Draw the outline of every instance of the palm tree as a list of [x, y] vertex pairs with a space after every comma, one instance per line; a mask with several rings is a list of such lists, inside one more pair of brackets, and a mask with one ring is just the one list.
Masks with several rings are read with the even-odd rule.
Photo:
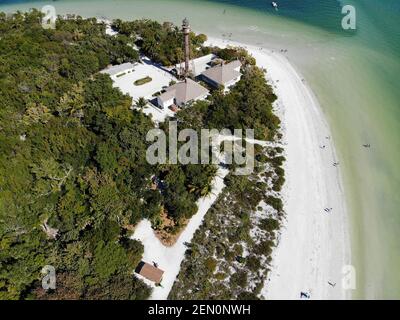
[[216, 176], [217, 172], [217, 167], [213, 165], [207, 165], [203, 167], [203, 172], [206, 172], [204, 179], [203, 178], [201, 182], [197, 182], [196, 184], [192, 185], [192, 184], [188, 186], [189, 188], [189, 192], [195, 194], [196, 197], [203, 197], [209, 195], [212, 191], [213, 186], [212, 183], [213, 178]]
[[140, 97], [136, 103], [136, 107], [140, 108], [141, 109], [145, 107], [147, 103], [147, 101], [144, 97]]

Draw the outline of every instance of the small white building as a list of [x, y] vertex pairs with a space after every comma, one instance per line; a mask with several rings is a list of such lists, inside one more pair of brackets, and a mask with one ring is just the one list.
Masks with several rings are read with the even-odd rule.
[[180, 107], [197, 100], [205, 99], [208, 95], [209, 91], [205, 88], [191, 79], [187, 78], [185, 81], [177, 83], [167, 88], [166, 91], [157, 97], [157, 102], [158, 106], [162, 108], [166, 108], [174, 105]]
[[130, 73], [134, 71], [135, 64], [128, 62], [129, 63], [124, 63], [119, 65], [115, 65], [101, 71], [99, 72], [101, 73], [110, 75], [111, 79], [115, 81], [118, 77], [122, 76], [128, 73]]
[[203, 80], [212, 86], [216, 88], [223, 86], [226, 88], [228, 88], [235, 84], [240, 80], [241, 76], [240, 67], [241, 69], [241, 62], [238, 60], [236, 60], [225, 64], [221, 64], [208, 69], [201, 74]]

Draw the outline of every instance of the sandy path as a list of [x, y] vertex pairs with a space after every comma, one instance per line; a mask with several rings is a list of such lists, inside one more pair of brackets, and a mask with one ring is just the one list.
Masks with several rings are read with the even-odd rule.
[[162, 282], [162, 287], [156, 287], [150, 282], [144, 279], [146, 283], [153, 287], [153, 291], [150, 298], [155, 300], [167, 299], [168, 295], [179, 272], [181, 263], [184, 258], [184, 254], [186, 250], [185, 242], [190, 242], [195, 232], [201, 224], [205, 215], [223, 189], [224, 185], [223, 181], [228, 172], [227, 169], [218, 168], [217, 176], [213, 179], [211, 195], [200, 199], [197, 203], [198, 207], [198, 211], [190, 220], [184, 231], [182, 232], [177, 241], [173, 246], [169, 247], [164, 246], [155, 235], [148, 220], [143, 220], [138, 224], [132, 237], [134, 239], [140, 240], [144, 246], [144, 251], [143, 260], [151, 264], [153, 261], [158, 263], [158, 267], [164, 271]]

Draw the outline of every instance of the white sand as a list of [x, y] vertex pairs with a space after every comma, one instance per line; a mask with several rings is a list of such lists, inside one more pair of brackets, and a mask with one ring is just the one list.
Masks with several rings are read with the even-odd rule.
[[[300, 299], [300, 291], [309, 294], [312, 299], [340, 299], [349, 298], [350, 293], [342, 288], [342, 267], [350, 262], [350, 249], [345, 201], [339, 170], [340, 166], [334, 168], [333, 163], [337, 161], [332, 139], [325, 139], [331, 136], [322, 112], [312, 92], [286, 58], [280, 53], [241, 44], [210, 38], [209, 42], [220, 47], [230, 44], [243, 46], [255, 57], [259, 66], [267, 69], [267, 78], [271, 81], [279, 98], [276, 107], [282, 122], [287, 160], [285, 164], [286, 181], [283, 192], [284, 208], [287, 216], [280, 238], [280, 242], [273, 254], [272, 270], [262, 292], [267, 299]], [[324, 208], [333, 208], [330, 213], [325, 213]], [[328, 282], [335, 284], [333, 288]], [[322, 144], [327, 147], [321, 149]]]
[[[224, 185], [223, 181], [228, 172], [227, 169], [219, 168], [217, 174], [212, 184], [212, 191], [209, 196], [200, 199], [197, 203], [198, 207], [198, 212], [192, 218], [174, 245], [170, 247], [165, 247], [156, 237], [148, 220], [143, 220], [138, 224], [132, 237], [134, 239], [140, 240], [144, 246], [144, 251], [143, 260], [148, 263], [157, 262], [159, 268], [165, 271], [163, 276], [162, 287], [154, 287], [152, 294], [150, 299], [166, 299], [179, 272], [181, 263], [184, 258], [184, 254], [186, 250], [185, 242], [190, 242], [195, 232], [201, 224], [206, 213], [215, 201], [223, 189]], [[147, 284], [152, 284], [146, 281]]]

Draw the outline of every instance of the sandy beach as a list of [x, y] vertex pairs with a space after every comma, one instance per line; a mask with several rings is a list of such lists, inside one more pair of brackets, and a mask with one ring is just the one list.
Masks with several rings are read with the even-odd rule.
[[[319, 105], [310, 88], [281, 52], [210, 38], [208, 43], [222, 47], [228, 44], [243, 46], [255, 57], [259, 66], [267, 69], [267, 79], [272, 84], [277, 95], [276, 110], [281, 119], [287, 160], [285, 166], [286, 181], [283, 191], [284, 208], [286, 213], [286, 220], [282, 228], [278, 245], [273, 254], [272, 270], [262, 292], [266, 299], [299, 299], [302, 291], [312, 299], [341, 299], [350, 298], [350, 292], [342, 287], [342, 268], [350, 263], [350, 243], [344, 193], [340, 173], [340, 162], [336, 167], [333, 163], [338, 162], [329, 128]], [[325, 208], [331, 209], [326, 213]]]

